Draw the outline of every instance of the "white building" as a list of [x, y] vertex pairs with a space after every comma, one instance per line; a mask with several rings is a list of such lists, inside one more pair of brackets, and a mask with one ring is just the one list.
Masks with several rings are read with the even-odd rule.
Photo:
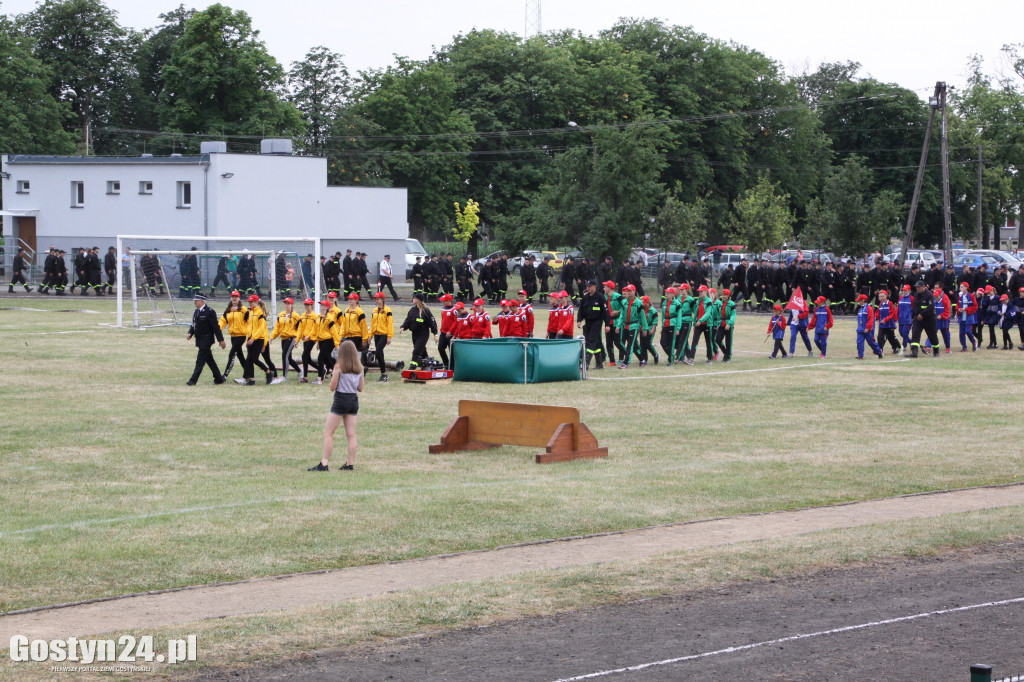
[[[116, 158], [4, 154], [0, 159], [3, 199], [3, 232], [5, 239], [4, 265], [9, 266], [16, 244], [23, 243], [31, 250], [44, 252], [51, 244], [72, 253], [72, 248], [99, 246], [103, 254], [118, 234], [226, 237], [309, 237], [321, 239], [324, 255], [348, 249], [365, 252], [374, 282], [377, 264], [387, 252], [399, 263], [403, 263], [408, 233], [406, 188], [327, 187], [327, 159], [292, 155], [289, 140], [263, 140], [261, 154], [227, 154], [225, 142], [203, 142], [199, 156]], [[403, 278], [402, 268], [395, 268], [396, 278]]]

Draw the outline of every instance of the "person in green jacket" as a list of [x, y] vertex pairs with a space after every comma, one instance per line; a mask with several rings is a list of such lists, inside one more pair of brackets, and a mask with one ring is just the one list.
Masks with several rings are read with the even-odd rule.
[[619, 342], [622, 352], [619, 368], [624, 370], [628, 367], [631, 355], [636, 354], [639, 359], [641, 356], [639, 334], [647, 331], [647, 325], [641, 301], [636, 298], [636, 289], [634, 285], [630, 284], [623, 287], [624, 296], [620, 303], [620, 313], [616, 320], [616, 328], [619, 334]]
[[723, 362], [730, 362], [731, 358], [733, 331], [735, 325], [736, 313], [736, 303], [731, 299], [731, 295], [729, 289], [723, 289], [721, 293], [720, 314], [721, 321], [717, 329], [717, 334], [715, 340], [715, 346], [722, 351], [723, 357]]
[[691, 295], [690, 284], [682, 283], [679, 290], [679, 328], [675, 343], [675, 361], [687, 361], [688, 357], [690, 334], [693, 324], [694, 316], [697, 306], [697, 300]]
[[701, 285], [698, 290], [699, 297], [695, 305], [694, 320], [694, 332], [686, 363], [692, 365], [694, 361], [696, 350], [702, 336], [704, 338], [707, 359], [706, 364], [713, 364], [713, 349], [714, 345], [713, 336], [714, 331], [720, 322], [720, 309], [712, 294], [715, 290], [710, 290], [706, 285]]
[[618, 348], [620, 356], [624, 353], [619, 336], [617, 320], [620, 315], [624, 298], [621, 294], [615, 291], [616, 285], [613, 281], [609, 280], [602, 283], [604, 290], [607, 306], [611, 320], [611, 324], [607, 325], [605, 329], [606, 333], [605, 338], [608, 361], [608, 366], [615, 366], [615, 349]]
[[666, 354], [667, 362], [669, 366], [673, 365], [676, 357], [676, 343], [681, 323], [682, 309], [681, 301], [677, 296], [677, 289], [671, 286], [666, 289], [660, 308], [661, 324], [661, 331], [660, 344]]
[[641, 297], [642, 310], [647, 329], [640, 333], [640, 367], [646, 366], [649, 356], [653, 357], [653, 362], [657, 365], [659, 361], [659, 356], [654, 346], [654, 335], [658, 328], [658, 308], [653, 306], [650, 297], [645, 295]]

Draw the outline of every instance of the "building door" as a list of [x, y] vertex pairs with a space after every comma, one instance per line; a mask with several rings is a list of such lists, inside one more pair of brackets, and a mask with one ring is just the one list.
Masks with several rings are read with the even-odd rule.
[[17, 236], [33, 253], [37, 252], [36, 237], [36, 217], [17, 217]]

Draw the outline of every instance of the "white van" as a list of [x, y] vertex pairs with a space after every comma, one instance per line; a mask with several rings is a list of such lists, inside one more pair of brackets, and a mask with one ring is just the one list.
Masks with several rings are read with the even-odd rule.
[[409, 238], [406, 239], [405, 258], [406, 271], [405, 276], [407, 280], [411, 280], [412, 276], [412, 267], [416, 262], [416, 257], [420, 256], [424, 261], [427, 256], [425, 249], [417, 239]]

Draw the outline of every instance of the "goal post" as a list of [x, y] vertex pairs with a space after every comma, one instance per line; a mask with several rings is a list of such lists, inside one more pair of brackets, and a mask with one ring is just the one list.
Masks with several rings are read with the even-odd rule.
[[[117, 326], [124, 327], [125, 294], [131, 297], [131, 325], [137, 328], [174, 324], [189, 324], [191, 320], [191, 302], [197, 292], [211, 297], [226, 296], [233, 289], [268, 297], [271, 310], [276, 318], [277, 294], [286, 292], [319, 300], [322, 289], [321, 274], [321, 241], [317, 238], [282, 238], [198, 237], [135, 235], [118, 235], [116, 242], [117, 260]], [[308, 256], [312, 256], [312, 263], [304, 263]]]

